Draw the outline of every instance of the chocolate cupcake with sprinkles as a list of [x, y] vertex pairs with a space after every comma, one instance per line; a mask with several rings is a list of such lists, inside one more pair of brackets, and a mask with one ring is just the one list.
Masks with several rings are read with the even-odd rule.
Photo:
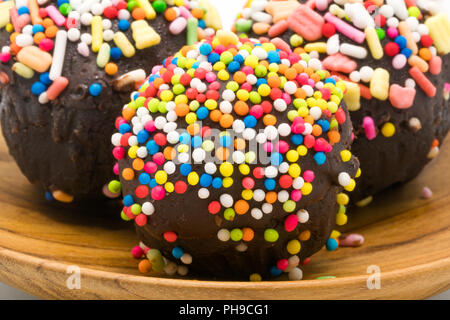
[[9, 0], [0, 2], [0, 41], [2, 45], [0, 56], [1, 108], [1, 119], [2, 131], [12, 155], [27, 178], [43, 188], [47, 199], [68, 202], [90, 198], [104, 198], [102, 191], [109, 197], [119, 197], [102, 187], [115, 176], [111, 168], [114, 162], [108, 146], [103, 141], [108, 141], [113, 131], [111, 124], [125, 103], [129, 101], [130, 95], [146, 78], [146, 71], [187, 43], [191, 44], [213, 35], [221, 26], [216, 9], [206, 0], [154, 0], [60, 0], [56, 1], [40, 0]]
[[371, 202], [372, 196], [395, 184], [405, 182], [415, 177], [429, 161], [438, 155], [440, 145], [448, 132], [450, 124], [449, 104], [450, 80], [448, 73], [450, 61], [450, 23], [447, 15], [438, 12], [436, 6], [425, 0], [372, 0], [368, 1], [348, 0], [275, 1], [253, 0], [245, 8], [235, 24], [236, 33], [254, 37], [268, 37], [287, 42], [295, 47], [303, 45], [304, 51], [315, 57], [323, 56], [323, 66], [345, 81], [348, 89], [344, 97], [347, 104], [355, 131], [355, 139], [351, 149], [361, 162], [362, 176], [355, 191], [352, 195], [352, 200], [363, 206]]
[[320, 60], [276, 41], [261, 42], [240, 39], [232, 32], [218, 31], [214, 39], [183, 47], [177, 54], [164, 60], [162, 65], [153, 69], [151, 74], [134, 94], [115, 122], [117, 132], [112, 135], [113, 155], [118, 161], [116, 168], [119, 178], [108, 185], [113, 194], [122, 189], [123, 201], [122, 219], [134, 221], [141, 243], [132, 250], [133, 256], [140, 259], [139, 270], [144, 273], [152, 271], [173, 275], [184, 275], [190, 270], [194, 274], [256, 281], [287, 274], [290, 280], [299, 280], [303, 278], [302, 266], [309, 262], [311, 256], [325, 245], [329, 251], [337, 249], [339, 233], [333, 227], [347, 223], [346, 208], [350, 198], [342, 191], [353, 191], [359, 172], [359, 163], [349, 150], [352, 138], [352, 127], [343, 98], [346, 88], [344, 81], [324, 70]]

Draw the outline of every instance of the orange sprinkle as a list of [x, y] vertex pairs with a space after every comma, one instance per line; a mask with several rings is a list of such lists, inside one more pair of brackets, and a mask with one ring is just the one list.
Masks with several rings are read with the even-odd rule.
[[192, 136], [193, 136], [199, 133], [200, 131], [200, 125], [198, 123], [195, 123], [188, 125], [187, 128], [188, 133]]
[[155, 80], [154, 78], [153, 85], [156, 89], [160, 89], [159, 88], [164, 82], [165, 81], [161, 78], [156, 78]]
[[19, 34], [20, 33], [14, 32], [12, 33], [11, 34], [9, 38], [10, 38], [10, 42], [15, 42], [16, 38]]
[[316, 73], [312, 73], [314, 74], [311, 74], [310, 78], [316, 82], [320, 81], [320, 76]]
[[9, 45], [10, 49], [10, 53], [14, 55], [18, 55], [16, 54], [23, 48], [19, 47], [15, 42]]
[[281, 83], [281, 79], [276, 75], [268, 77], [267, 82], [268, 80], [268, 85], [272, 88], [276, 88], [280, 87]]
[[186, 104], [182, 103], [177, 105], [176, 105], [174, 110], [178, 117], [182, 117], [187, 115], [189, 112], [189, 106]]
[[166, 20], [171, 21], [175, 20], [177, 18], [177, 14], [174, 8], [169, 8], [165, 11], [164, 15], [166, 19]]
[[242, 239], [245, 241], [249, 241], [253, 240], [254, 236], [254, 232], [251, 228], [245, 227], [243, 228], [242, 229], [243, 235]]
[[322, 127], [319, 125], [315, 124], [311, 127], [313, 128], [312, 130], [312, 134], [317, 137], [321, 135], [322, 133]]
[[50, 18], [46, 18], [44, 19], [43, 20], [42, 25], [43, 25], [45, 29], [46, 29], [51, 26], [55, 24], [54, 23], [52, 19]]
[[34, 43], [38, 44], [45, 38], [45, 34], [42, 32], [37, 32], [33, 37], [33, 39]]
[[310, 67], [308, 67], [303, 71], [306, 73], [311, 77], [311, 76], [314, 72], [314, 69]]
[[131, 120], [135, 114], [136, 113], [135, 109], [134, 109], [130, 107], [124, 107], [126, 108], [122, 109], [122, 115], [126, 120], [131, 121]]
[[421, 48], [419, 51], [419, 56], [426, 61], [430, 61], [432, 57], [432, 54], [429, 48]]
[[292, 80], [296, 78], [297, 74], [297, 70], [295, 68], [291, 67], [291, 68], [286, 69], [285, 73], [285, 77], [289, 80]]
[[191, 11], [191, 13], [195, 18], [200, 19], [204, 16], [204, 11], [202, 9], [198, 8], [193, 8]]
[[234, 105], [234, 110], [238, 115], [243, 116], [247, 115], [249, 111], [249, 107], [247, 103], [243, 101], [237, 101]]
[[269, 62], [267, 60], [263, 60], [259, 62], [259, 65], [261, 65], [265, 67], [267, 70], [269, 67]]
[[278, 71], [279, 73], [284, 75], [286, 71], [289, 67], [288, 66], [283, 64], [279, 64], [278, 67], [279, 65], [279, 69]]
[[107, 63], [105, 67], [105, 71], [107, 74], [112, 76], [112, 75], [116, 74], [118, 70], [118, 66], [114, 63], [110, 62], [111, 63]]
[[216, 156], [219, 160], [224, 161], [229, 157], [229, 150], [227, 148], [223, 147], [218, 147], [216, 151]]
[[249, 205], [246, 201], [241, 199], [236, 202], [234, 206], [235, 212], [240, 215], [246, 214], [249, 209]]
[[144, 167], [144, 161], [142, 159], [138, 158], [134, 159], [136, 160], [133, 160], [132, 166], [134, 170], [139, 171], [143, 169]]
[[294, 53], [298, 54], [299, 55], [306, 52], [305, 51], [303, 48], [299, 47], [298, 47], [294, 49]]
[[57, 26], [53, 25], [52, 25], [47, 28], [46, 27], [45, 33], [46, 37], [50, 38], [54, 38], [56, 35], [56, 34], [58, 31], [59, 30]]
[[291, 67], [296, 68], [294, 69], [298, 72], [296, 73], [302, 73], [304, 70], [303, 66], [301, 64], [297, 63], [296, 63]]
[[219, 122], [222, 117], [222, 112], [220, 111], [221, 110], [215, 109], [210, 112], [210, 119], [214, 122]]
[[266, 197], [265, 198], [266, 202], [271, 204], [276, 202], [277, 198], [277, 193], [273, 191], [271, 191], [266, 193]]
[[432, 147], [436, 147], [440, 145], [438, 144], [440, 144], [438, 139], [435, 138], [432, 143]]
[[220, 117], [220, 122], [219, 120], [220, 125], [224, 128], [228, 128], [232, 126], [234, 119], [232, 115], [228, 114], [225, 114]]
[[144, 259], [139, 262], [138, 267], [139, 271], [144, 274], [149, 273], [152, 269], [152, 265], [148, 259]]
[[304, 230], [306, 231], [301, 232], [298, 238], [302, 241], [306, 241], [310, 239], [310, 236], [311, 234], [309, 230]]
[[134, 178], [134, 171], [130, 168], [126, 168], [122, 170], [122, 177], [126, 180], [133, 180]]
[[235, 149], [238, 150], [244, 150], [246, 147], [246, 143], [244, 139], [240, 138], [236, 138], [235, 141], [234, 146], [235, 144]]
[[163, 154], [166, 160], [171, 160], [175, 158], [176, 154], [176, 152], [174, 148], [169, 146], [167, 147], [165, 147], [163, 151]]
[[308, 115], [304, 117], [305, 122], [310, 124], [313, 125], [314, 123], [314, 118], [310, 115]]
[[271, 114], [266, 114], [263, 118], [263, 124], [267, 126], [272, 125], [272, 126], [276, 124], [277, 120], [275, 116]]
[[246, 75], [245, 73], [241, 71], [237, 71], [237, 73], [236, 71], [233, 77], [233, 80], [240, 84], [244, 83], [245, 81], [246, 83]]
[[137, 7], [132, 10], [132, 17], [136, 20], [141, 20], [145, 19], [146, 15], [145, 10], [142, 8]]
[[199, 41], [200, 41], [206, 38], [206, 34], [204, 30], [202, 28], [198, 27], [197, 30], [197, 36]]
[[340, 133], [336, 130], [331, 130], [328, 132], [328, 136], [330, 144], [332, 145], [339, 142], [340, 140]]
[[306, 98], [306, 94], [305, 90], [301, 88], [297, 88], [297, 89], [294, 95], [295, 95], [296, 98], [304, 99]]

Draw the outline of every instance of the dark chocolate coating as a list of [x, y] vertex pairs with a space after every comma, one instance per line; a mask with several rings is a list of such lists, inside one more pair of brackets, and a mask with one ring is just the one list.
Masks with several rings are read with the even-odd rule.
[[[393, 185], [406, 182], [416, 177], [430, 160], [428, 154], [435, 138], [442, 144], [450, 128], [450, 120], [449, 101], [443, 98], [444, 83], [450, 82], [449, 72], [450, 68], [450, 54], [443, 56], [442, 71], [439, 75], [432, 75], [427, 71], [426, 75], [437, 88], [436, 96], [430, 99], [416, 83], [416, 94], [414, 103], [410, 108], [401, 110], [393, 107], [389, 100], [383, 101], [374, 98], [367, 100], [361, 97], [361, 106], [359, 110], [349, 112], [353, 124], [355, 137], [351, 150], [359, 159], [361, 166], [362, 174], [355, 189], [351, 194], [351, 199], [355, 202], [378, 193]], [[384, 68], [390, 73], [390, 84], [405, 85], [405, 80], [412, 77], [408, 74], [409, 64], [400, 70], [394, 69], [392, 65], [392, 57], [385, 56], [379, 60], [373, 59], [369, 51], [367, 58], [361, 61], [357, 59], [359, 67], [367, 65], [373, 68]], [[364, 116], [372, 116], [378, 131], [375, 139], [369, 141], [366, 137], [362, 124]], [[391, 122], [395, 125], [396, 131], [392, 137], [384, 137], [381, 133], [381, 126], [387, 122]], [[417, 131], [409, 127], [408, 120], [414, 116], [420, 120], [422, 128]], [[280, 37], [288, 43], [293, 32], [289, 29]], [[341, 41], [359, 46], [361, 45], [340, 34]], [[256, 38], [261, 37], [250, 31], [249, 37]], [[387, 36], [382, 42], [383, 47], [390, 40]], [[327, 39], [321, 39], [317, 41], [327, 41]], [[321, 55], [322, 60], [327, 56]]]
[[[350, 148], [352, 127], [346, 110], [347, 121], [340, 127], [341, 141], [333, 146], [333, 150], [327, 154], [326, 163], [320, 166], [315, 163], [312, 151], [298, 161], [302, 171], [313, 170], [315, 174], [312, 193], [304, 197], [298, 202], [294, 213], [301, 209], [306, 209], [309, 213], [309, 221], [303, 224], [299, 223], [295, 230], [289, 233], [284, 230], [284, 221], [288, 215], [282, 208], [282, 203], [275, 201], [272, 213], [266, 214], [259, 220], [254, 219], [249, 212], [243, 215], [236, 215], [234, 221], [228, 221], [223, 218], [223, 212], [213, 215], [208, 212], [208, 204], [214, 200], [218, 200], [221, 194], [226, 193], [239, 200], [243, 189], [241, 183], [243, 178], [236, 165], [232, 177], [234, 182], [232, 187], [225, 189], [209, 188], [210, 194], [208, 199], [203, 200], [198, 197], [199, 186], [189, 186], [185, 194], [170, 193], [161, 201], [152, 200], [150, 195], [143, 199], [135, 199], [136, 203], [152, 202], [155, 207], [155, 213], [148, 217], [148, 223], [142, 227], [136, 226], [139, 238], [147, 247], [159, 249], [167, 259], [173, 259], [171, 252], [175, 246], [179, 246], [193, 257], [193, 262], [187, 267], [198, 274], [219, 277], [248, 279], [249, 275], [253, 273], [269, 276], [271, 267], [280, 259], [291, 257], [286, 248], [286, 244], [293, 239], [297, 239], [301, 232], [307, 230], [311, 231], [311, 239], [301, 242], [300, 261], [312, 255], [323, 247], [335, 225], [335, 218], [338, 211], [336, 196], [342, 189], [337, 180], [338, 173], [345, 171], [354, 177], [359, 166], [358, 160], [354, 157], [344, 164], [340, 159], [340, 151]], [[235, 248], [240, 242], [229, 241], [223, 242], [217, 238], [217, 232], [223, 228], [230, 229], [250, 227], [254, 230], [255, 238], [247, 243], [248, 249], [244, 252], [238, 252]], [[124, 195], [133, 194], [139, 183], [137, 179], [131, 181], [121, 180]], [[264, 231], [267, 227], [277, 229], [280, 237], [274, 244], [264, 240]], [[172, 231], [179, 235], [175, 243], [167, 243], [162, 236], [165, 231]], [[128, 158], [119, 161], [119, 168], [131, 167], [132, 160]], [[286, 114], [275, 111], [278, 121], [288, 122]], [[254, 189], [264, 189], [263, 179], [256, 179]], [[183, 179], [178, 170], [170, 178], [170, 182]], [[261, 204], [252, 199], [248, 202], [251, 208], [260, 208]], [[205, 119], [203, 124], [215, 128], [218, 124]], [[193, 171], [202, 172], [203, 165], [193, 165]], [[277, 184], [275, 193], [283, 189]], [[178, 121], [179, 129], [183, 123], [183, 119]], [[258, 165], [250, 165], [251, 171]], [[286, 139], [292, 148], [291, 139]], [[255, 129], [262, 128], [260, 122]]]
[[[185, 32], [176, 36], [171, 34], [168, 28], [169, 24], [161, 13], [149, 23], [161, 37], [161, 44], [142, 50], [136, 50], [136, 54], [131, 58], [123, 57], [116, 61], [119, 71], [114, 77], [108, 76], [96, 63], [96, 54], [91, 51], [88, 59], [77, 53], [77, 43], [68, 41], [62, 74], [69, 79], [69, 85], [56, 100], [43, 105], [38, 102], [38, 97], [31, 94], [31, 85], [40, 78], [37, 72], [32, 79], [25, 79], [12, 72], [11, 67], [13, 61], [6, 65], [0, 64], [0, 70], [8, 74], [10, 80], [9, 84], [3, 86], [1, 104], [1, 124], [3, 133], [11, 154], [24, 174], [31, 182], [40, 184], [44, 190], [61, 190], [72, 195], [77, 199], [89, 197], [101, 197], [102, 186], [114, 177], [112, 169], [114, 162], [111, 152], [110, 138], [114, 130], [114, 119], [118, 116], [123, 105], [129, 101], [131, 92], [119, 92], [114, 90], [111, 84], [115, 77], [139, 68], [147, 71], [167, 57], [177, 52], [185, 43]], [[89, 94], [88, 89], [93, 82], [100, 82], [103, 88], [100, 96], [94, 97]], [[0, 42], [4, 45], [9, 43], [9, 34], [3, 30], [0, 34]], [[131, 40], [131, 31], [127, 31], [127, 37]]]

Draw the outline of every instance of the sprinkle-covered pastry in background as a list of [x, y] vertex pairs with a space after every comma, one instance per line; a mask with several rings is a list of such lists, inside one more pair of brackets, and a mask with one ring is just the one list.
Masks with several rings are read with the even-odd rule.
[[360, 204], [367, 204], [373, 195], [396, 183], [404, 182], [416, 176], [429, 161], [439, 153], [439, 147], [448, 132], [450, 124], [449, 104], [450, 80], [448, 73], [450, 61], [450, 22], [444, 13], [433, 15], [425, 9], [431, 7], [436, 14], [436, 6], [425, 0], [373, 0], [369, 1], [323, 0], [300, 1], [294, 0], [278, 1], [252, 0], [235, 23], [237, 34], [245, 33], [251, 37], [269, 37], [283, 39], [295, 47], [301, 45], [307, 53], [319, 53], [323, 58], [323, 66], [345, 80], [348, 89], [345, 97], [355, 131], [355, 139], [352, 150], [361, 162], [362, 176], [352, 197], [354, 201], [364, 200]]
[[[196, 1], [178, 0], [170, 1], [128, 0], [60, 0], [56, 1], [36, 0], [0, 1], [0, 42], [2, 46], [0, 56], [0, 78], [2, 89], [1, 120], [3, 133], [12, 155], [27, 178], [31, 181], [39, 184], [45, 189], [47, 198], [69, 203], [75, 198], [96, 197], [102, 194], [102, 186], [114, 176], [111, 167], [114, 161], [106, 143], [114, 130], [111, 125], [116, 114], [129, 99], [131, 93], [146, 77], [145, 71], [167, 56], [176, 52], [183, 44], [192, 43], [214, 34], [216, 28], [220, 28], [220, 20], [214, 8], [205, 0]], [[106, 192], [109, 197], [117, 196]]]
[[358, 162], [349, 150], [352, 138], [352, 128], [345, 105], [342, 100], [346, 85], [339, 78], [322, 69], [322, 62], [296, 48], [293, 52], [288, 44], [275, 40], [263, 43], [244, 40], [240, 42], [234, 33], [219, 30], [213, 40], [182, 48], [175, 56], [165, 59], [162, 66], [156, 67], [115, 121], [117, 132], [112, 135], [113, 154], [119, 163], [114, 169], [120, 177], [109, 184], [110, 193], [122, 191], [124, 208], [121, 214], [124, 220], [134, 220], [142, 244], [132, 250], [135, 257], [147, 256], [140, 263], [139, 270], [185, 274], [188, 266], [197, 272], [213, 276], [258, 279], [288, 273], [291, 280], [302, 279], [301, 265], [308, 262], [310, 256], [325, 245], [330, 250], [337, 249], [339, 233], [332, 228], [347, 223], [346, 206], [349, 200], [343, 190], [352, 191], [355, 186], [355, 176], [359, 176]]

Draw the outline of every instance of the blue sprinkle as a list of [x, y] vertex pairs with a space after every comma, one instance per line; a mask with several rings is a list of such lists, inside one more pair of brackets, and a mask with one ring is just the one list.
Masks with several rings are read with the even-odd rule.
[[180, 165], [180, 171], [181, 175], [185, 176], [189, 176], [188, 175], [192, 170], [192, 166], [190, 164], [184, 163]]
[[39, 95], [44, 92], [45, 92], [47, 88], [45, 84], [39, 81], [38, 81], [34, 83], [33, 84], [31, 88], [31, 92], [35, 95]]
[[172, 59], [171, 64], [177, 65], [178, 59], [178, 57], [176, 57]]
[[213, 179], [212, 184], [213, 188], [218, 189], [222, 187], [222, 179], [218, 177], [217, 177]]
[[244, 123], [246, 128], [251, 128], [255, 127], [257, 123], [257, 119], [252, 115], [247, 115], [243, 120]]
[[280, 63], [281, 61], [280, 57], [278, 53], [279, 52], [273, 51], [269, 51], [268, 54], [267, 59], [269, 63]]
[[102, 85], [98, 83], [94, 83], [90, 85], [89, 89], [89, 93], [93, 96], [99, 96], [102, 90]]
[[32, 33], [35, 34], [39, 32], [44, 32], [45, 30], [44, 26], [43, 26], [39, 24], [34, 24], [36, 25], [33, 25], [32, 29]]
[[270, 157], [271, 164], [275, 166], [279, 166], [282, 162], [283, 161], [283, 157], [280, 153], [276, 152], [273, 152]]
[[149, 174], [145, 173], [141, 173], [139, 176], [139, 181], [142, 185], [146, 185], [150, 183], [151, 178]]
[[123, 203], [125, 207], [128, 207], [134, 204], [134, 200], [132, 196], [132, 195], [129, 194], [123, 197]]
[[295, 145], [299, 145], [303, 143], [303, 136], [300, 134], [293, 134], [291, 137], [292, 144], [293, 142]]
[[196, 112], [197, 116], [198, 119], [202, 120], [207, 118], [209, 114], [209, 110], [205, 107], [203, 107], [205, 106], [198, 108]]
[[148, 151], [150, 155], [153, 155], [159, 152], [160, 147], [158, 146], [154, 140], [150, 140], [146, 145]]
[[270, 191], [275, 189], [276, 185], [276, 181], [275, 180], [271, 178], [267, 178], [266, 180], [265, 178], [264, 184], [265, 188]]
[[272, 276], [276, 277], [281, 275], [282, 274], [282, 270], [278, 269], [276, 266], [272, 266], [274, 267], [271, 267], [270, 272]]
[[122, 135], [123, 134], [127, 133], [131, 131], [131, 126], [127, 123], [122, 123], [119, 127], [119, 131]]
[[228, 66], [228, 70], [232, 73], [234, 73], [240, 69], [240, 64], [238, 62], [234, 61], [230, 62]]
[[335, 85], [336, 83], [336, 81], [332, 78], [331, 77], [326, 79], [325, 79], [324, 83], [326, 84], [327, 83], [331, 83]]
[[191, 137], [189, 133], [185, 132], [181, 134], [179, 139], [180, 143], [185, 144], [189, 144]]
[[157, 184], [156, 179], [151, 179], [149, 185], [152, 189], [153, 188], [157, 186]]
[[267, 84], [267, 80], [264, 78], [258, 78], [256, 84], [257, 88], [258, 87], [263, 84]]
[[203, 43], [200, 47], [199, 49], [201, 54], [207, 56], [205, 55], [209, 55], [211, 53], [212, 49], [211, 45], [207, 43]]
[[196, 61], [198, 62], [193, 63], [192, 68], [195, 69], [199, 68], [200, 64], [200, 62]]
[[317, 122], [321, 127], [323, 132], [327, 132], [329, 130], [330, 126], [330, 125], [329, 121], [322, 119], [318, 120]]
[[50, 85], [52, 81], [49, 77], [49, 72], [45, 72], [41, 74], [39, 78], [40, 82], [44, 83], [46, 85]]
[[139, 92], [135, 92], [132, 97], [132, 100], [135, 101], [139, 96]]
[[324, 164], [326, 160], [326, 155], [322, 152], [318, 152], [313, 156], [315, 157], [313, 157], [317, 164], [320, 165]]
[[400, 48], [401, 49], [406, 48], [407, 42], [406, 38], [403, 36], [400, 35], [398, 36], [394, 39], [394, 42], [398, 44]]
[[233, 61], [235, 61], [239, 63], [240, 64], [244, 63], [244, 57], [242, 55], [238, 54], [235, 57], [234, 55]]
[[137, 137], [138, 142], [142, 144], [145, 143], [150, 136], [150, 135], [146, 130], [142, 130], [138, 132]]
[[28, 8], [24, 6], [21, 6], [23, 7], [19, 7], [17, 10], [17, 13], [20, 15], [25, 14], [29, 14], [30, 12]]
[[126, 31], [130, 28], [130, 24], [128, 20], [124, 19], [120, 20], [119, 20], [118, 24], [118, 28], [122, 31]]
[[412, 54], [412, 50], [409, 48], [403, 48], [400, 53], [406, 56], [406, 58], [409, 58]]
[[226, 135], [224, 135], [220, 137], [220, 142], [221, 146], [226, 147], [232, 146], [231, 145], [232, 140], [230, 136]]
[[336, 250], [338, 248], [338, 244], [336, 240], [333, 238], [329, 238], [327, 241], [326, 246], [327, 250], [332, 251]]
[[182, 248], [177, 246], [178, 247], [174, 247], [172, 251], [172, 255], [177, 259], [180, 259], [184, 253], [183, 249]]
[[110, 55], [112, 59], [117, 60], [121, 58], [122, 54], [122, 53], [121, 49], [117, 47], [114, 47], [110, 49]]
[[195, 136], [193, 137], [192, 137], [191, 141], [191, 145], [195, 148], [197, 148], [201, 146], [203, 141], [202, 142], [202, 138], [199, 136]]
[[57, 3], [58, 7], [65, 3], [69, 3], [69, 0], [57, 0]]
[[220, 55], [214, 52], [210, 53], [212, 54], [209, 54], [208, 58], [208, 62], [211, 62], [209, 63], [214, 64], [220, 60]]
[[205, 174], [202, 174], [199, 181], [201, 186], [206, 188], [210, 186], [213, 180], [212, 176], [208, 174], [204, 173]]
[[44, 197], [45, 195], [45, 199], [48, 201], [53, 201], [54, 199], [54, 198], [51, 192], [47, 191], [46, 190]]
[[202, 28], [203, 29], [207, 28], [206, 27], [206, 22], [203, 20], [199, 20], [198, 23], [198, 27]]

